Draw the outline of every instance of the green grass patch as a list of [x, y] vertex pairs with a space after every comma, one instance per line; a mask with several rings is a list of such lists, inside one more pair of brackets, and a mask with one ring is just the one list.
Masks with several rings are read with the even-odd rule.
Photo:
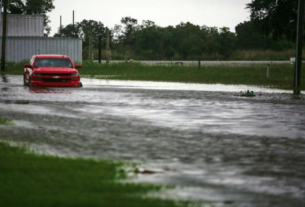
[[11, 120], [0, 118], [0, 125], [14, 125], [14, 124]]
[[[215, 66], [202, 66], [200, 70], [197, 66], [180, 66], [176, 65], [170, 66], [146, 65], [139, 63], [121, 63], [101, 64], [89, 62], [83, 62], [83, 68], [79, 70], [82, 75], [98, 76], [104, 79], [131, 80], [156, 81], [193, 83], [222, 84], [235, 84], [252, 85], [270, 87], [285, 89], [292, 89], [294, 73], [293, 66], [288, 64], [284, 65], [270, 65], [270, 77], [266, 78], [267, 66], [260, 66], [256, 65], [250, 66], [229, 66], [225, 65]], [[303, 84], [305, 80], [303, 72], [302, 80]], [[304, 83], [301, 89], [305, 89]]]
[[[192, 83], [223, 84], [237, 84], [271, 87], [292, 90], [294, 73], [293, 65], [289, 64], [275, 65], [270, 65], [270, 77], [266, 78], [267, 69], [267, 65], [237, 66], [228, 65], [210, 66], [203, 66], [199, 70], [197, 66], [184, 66], [174, 65], [170, 66], [156, 65], [148, 65], [135, 62], [129, 63], [120, 63], [100, 64], [89, 61], [83, 61], [83, 68], [79, 69], [81, 75], [97, 76], [103, 79], [130, 80], [155, 81]], [[23, 63], [8, 63], [7, 71], [3, 74], [23, 74]], [[305, 83], [305, 76], [302, 72], [301, 82]], [[305, 84], [302, 85], [301, 90], [305, 90]]]
[[23, 105], [27, 105], [31, 103], [28, 101], [23, 100], [19, 100], [14, 103], [16, 104]]
[[123, 163], [110, 161], [100, 161], [80, 159], [73, 159], [63, 158], [27, 153], [24, 149], [13, 147], [0, 142], [0, 198], [1, 206], [6, 207], [14, 207], [18, 206], [23, 207], [31, 207], [35, 206], [44, 207], [72, 206], [76, 207], [91, 206], [132, 207], [181, 206], [185, 206], [185, 203], [178, 203], [174, 201], [155, 198], [149, 198], [142, 196], [147, 193], [162, 190], [160, 186], [144, 184], [138, 184], [118, 182], [118, 180], [128, 177], [122, 169]]
[[24, 61], [17, 63], [11, 62], [7, 62], [6, 64], [6, 68], [5, 72], [2, 72], [1, 70], [1, 74], [2, 74], [6, 75], [4, 74], [18, 75], [22, 75], [24, 71], [24, 64], [29, 63], [29, 61]]
[[245, 92], [241, 92], [239, 96], [244, 97], [255, 97], [256, 96], [253, 91], [249, 91], [249, 90]]

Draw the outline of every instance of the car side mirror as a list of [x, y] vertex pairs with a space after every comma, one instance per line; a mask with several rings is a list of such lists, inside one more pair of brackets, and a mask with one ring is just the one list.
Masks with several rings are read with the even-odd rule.
[[77, 69], [82, 68], [82, 65], [80, 64], [76, 64], [75, 67]]
[[31, 64], [25, 64], [24, 67], [27, 68], [32, 68]]

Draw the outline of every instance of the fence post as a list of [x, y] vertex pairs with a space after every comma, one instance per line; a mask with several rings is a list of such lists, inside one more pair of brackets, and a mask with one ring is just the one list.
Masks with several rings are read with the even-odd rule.
[[296, 60], [294, 78], [294, 93], [295, 95], [299, 95], [301, 92], [302, 91], [298, 88], [301, 86], [301, 78], [302, 58], [303, 48], [304, 28], [304, 16], [305, 10], [304, 6], [305, 4], [305, 0], [299, 0], [298, 3], [298, 9], [297, 28], [296, 48]]
[[107, 26], [106, 28], [106, 37], [107, 35], [106, 40], [106, 62], [109, 63], [110, 63], [111, 54], [110, 45], [110, 32]]
[[267, 78], [271, 77], [270, 76], [270, 64], [268, 64], [267, 67]]

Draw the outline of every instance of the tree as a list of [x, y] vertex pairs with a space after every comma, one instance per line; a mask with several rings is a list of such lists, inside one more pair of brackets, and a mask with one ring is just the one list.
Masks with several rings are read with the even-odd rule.
[[265, 36], [272, 35], [273, 38], [277, 40], [284, 36], [291, 40], [294, 40], [296, 35], [296, 30], [297, 8], [297, 4], [298, 0], [251, 0], [253, 1], [246, 6], [250, 10], [251, 16], [250, 14], [251, 19], [257, 27], [261, 33], [263, 33]]
[[219, 31], [217, 27], [210, 27], [203, 26], [201, 29], [202, 36], [204, 37], [205, 41], [204, 43], [205, 47], [204, 51], [202, 52], [206, 55], [210, 58], [216, 59], [215, 58], [219, 59], [219, 53], [221, 45], [220, 44], [220, 40], [219, 42], [220, 36]]
[[124, 27], [123, 36], [123, 40], [124, 44], [129, 45], [133, 45], [135, 43], [135, 39], [134, 34], [138, 27], [138, 22], [137, 20], [130, 17], [125, 17], [121, 19], [121, 23], [126, 27]]
[[25, 10], [25, 6], [22, 0], [16, 0], [14, 1], [9, 5], [8, 9], [10, 13], [15, 14], [23, 14], [24, 10]]
[[64, 37], [77, 38], [81, 38], [83, 33], [82, 30], [81, 25], [78, 23], [74, 25], [72, 24], [70, 24], [60, 29], [61, 28], [59, 28], [57, 33], [53, 36], [56, 37]]
[[99, 38], [101, 36], [104, 41], [106, 38], [106, 29], [103, 23], [99, 21], [89, 20], [83, 20], [82, 22], [78, 23], [78, 27], [80, 27], [81, 32], [80, 39], [81, 37], [84, 41], [84, 46], [90, 45], [89, 44], [89, 37], [91, 34], [92, 33], [93, 40], [93, 44], [97, 49]]
[[192, 35], [187, 36], [181, 41], [180, 50], [183, 55], [184, 59], [198, 59], [200, 56], [202, 52], [202, 48], [204, 44], [203, 40], [199, 36], [195, 34], [190, 34]]
[[166, 33], [165, 34], [163, 29], [157, 26], [156, 25], [153, 21], [148, 20], [144, 20], [142, 23], [134, 33], [135, 46], [134, 51], [135, 49], [136, 53], [141, 55], [142, 56], [154, 59], [155, 58], [160, 57], [157, 59], [159, 59], [164, 56], [164, 50], [163, 48], [167, 38]]
[[51, 30], [50, 26], [49, 25], [50, 21], [48, 15], [47, 17], [47, 13], [52, 11], [55, 7], [54, 8], [53, 1], [55, 0], [14, 0], [9, 6], [9, 12], [12, 14], [19, 14], [38, 15], [44, 15], [44, 19], [45, 35], [49, 35]]
[[220, 28], [220, 40], [219, 38], [220, 44], [220, 54], [227, 58], [230, 56], [235, 49], [236, 41], [237, 39], [235, 34], [231, 32], [230, 33], [230, 29], [226, 27], [222, 27], [224, 28]]
[[293, 49], [295, 45], [294, 42], [287, 40], [287, 38], [283, 37], [279, 39], [276, 40], [270, 35], [267, 36], [261, 33], [256, 26], [253, 21], [246, 21], [236, 26], [235, 31], [236, 29], [237, 41], [237, 48], [239, 49], [254, 50], [259, 49], [268, 50], [278, 50], [289, 49]]
[[205, 38], [202, 34], [200, 26], [196, 25], [193, 24], [189, 22], [185, 23], [181, 22], [180, 24], [175, 27], [172, 31], [172, 35], [171, 46], [178, 52], [179, 56], [183, 58], [184, 59], [198, 59], [198, 58], [204, 50], [203, 45], [204, 47]]
[[265, 36], [261, 34], [254, 24], [253, 21], [245, 21], [245, 22], [238, 24], [235, 29], [236, 30], [237, 40], [237, 47], [240, 49], [252, 50], [255, 49], [265, 49], [266, 45], [267, 46], [263, 40], [265, 39]]
[[[103, 47], [107, 46], [106, 45], [106, 29], [103, 23], [93, 20], [84, 20], [80, 22], [79, 22], [74, 25], [70, 24], [60, 29], [60, 27], [54, 37], [62, 37], [79, 38], [83, 39], [83, 57], [84, 59], [89, 58], [89, 52], [91, 56], [92, 50], [93, 49], [98, 49], [99, 36], [100, 37], [102, 38]], [[110, 44], [112, 41], [112, 34], [110, 31]]]

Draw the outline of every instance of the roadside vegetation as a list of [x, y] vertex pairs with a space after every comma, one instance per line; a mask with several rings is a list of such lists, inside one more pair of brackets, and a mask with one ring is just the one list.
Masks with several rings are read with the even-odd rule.
[[23, 61], [18, 63], [10, 62], [6, 62], [6, 70], [5, 72], [1, 71], [1, 75], [2, 74], [6, 75], [4, 74], [18, 75], [22, 75], [24, 71], [24, 64], [29, 63], [29, 61]]
[[[160, 66], [154, 65], [152, 66], [139, 63], [121, 63], [101, 64], [89, 62], [84, 62], [83, 68], [79, 70], [82, 75], [88, 75], [99, 78], [104, 79], [131, 80], [153, 81], [176, 82], [192, 83], [223, 84], [252, 85], [285, 89], [292, 89], [294, 69], [293, 71], [293, 65], [270, 65], [270, 77], [267, 79], [267, 66], [231, 66], [226, 64], [217, 66], [202, 66], [200, 70], [197, 66], [181, 66], [177, 65], [167, 66]], [[304, 73], [302, 80], [304, 83]]]
[[[183, 22], [175, 26], [161, 27], [157, 25], [152, 21], [148, 20], [138, 23], [138, 20], [131, 17], [125, 17], [121, 19], [121, 25], [115, 25], [110, 34], [109, 46], [111, 50], [111, 54], [106, 50], [107, 40], [107, 30], [102, 22], [91, 20], [84, 20], [74, 25], [70, 24], [58, 31], [55, 37], [75, 37], [83, 39], [83, 59], [98, 59], [99, 38], [102, 37], [102, 57], [105, 59], [110, 57], [114, 60], [127, 60], [131, 59], [138, 60], [236, 60], [288, 60], [295, 55], [295, 39], [289, 39], [285, 36], [275, 39], [270, 35], [266, 35], [258, 30], [253, 21], [237, 24], [235, 33], [226, 27], [221, 28], [196, 25], [189, 22]], [[91, 27], [94, 32], [90, 32]], [[89, 37], [92, 33], [92, 39]]]
[[[94, 78], [105, 79], [128, 80], [155, 81], [193, 83], [220, 84], [251, 85], [284, 89], [292, 89], [294, 73], [293, 65], [289, 64], [279, 65], [270, 65], [270, 77], [267, 79], [267, 65], [248, 65], [242, 66], [230, 65], [225, 62], [221, 65], [215, 66], [202, 66], [200, 70], [196, 65], [192, 66], [168, 65], [148, 65], [137, 62], [116, 63], [104, 64], [100, 64], [90, 61], [83, 61], [83, 68], [78, 70], [82, 76], [89, 76]], [[8, 70], [2, 74], [23, 74], [23, 63], [8, 63]], [[305, 83], [305, 77], [303, 72], [301, 82]], [[305, 89], [304, 83], [301, 89]]]
[[163, 207], [186, 206], [186, 203], [179, 203], [174, 201], [155, 198], [144, 196], [148, 193], [161, 191], [162, 187], [155, 185], [127, 183], [119, 181], [128, 177], [122, 169], [123, 163], [111, 161], [99, 160], [71, 159], [32, 154], [28, 152], [24, 149], [10, 146], [4, 143], [0, 143], [0, 196], [1, 206], [6, 207], [17, 207], [38, 206], [42, 207], [73, 206], [86, 206], [137, 207]]

